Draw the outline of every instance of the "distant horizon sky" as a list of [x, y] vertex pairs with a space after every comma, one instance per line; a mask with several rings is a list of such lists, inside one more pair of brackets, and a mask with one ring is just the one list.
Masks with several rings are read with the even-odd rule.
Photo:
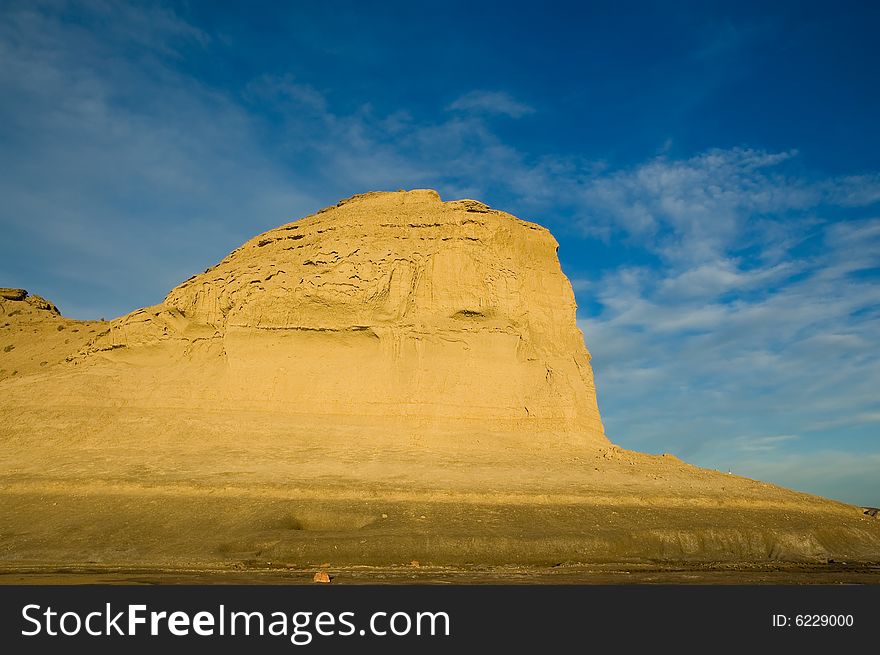
[[623, 447], [653, 453], [670, 452], [692, 463], [862, 505], [880, 506], [880, 48], [880, 4], [859, 2], [406, 2], [360, 3], [15, 1], [0, 6], [0, 286], [23, 287], [56, 303], [67, 317], [108, 319], [159, 302], [172, 287], [215, 263], [250, 237], [356, 194], [374, 190], [433, 188], [446, 200], [472, 198], [549, 228], [560, 243], [559, 256], [578, 298], [578, 321], [594, 360], [600, 408], [609, 438]]

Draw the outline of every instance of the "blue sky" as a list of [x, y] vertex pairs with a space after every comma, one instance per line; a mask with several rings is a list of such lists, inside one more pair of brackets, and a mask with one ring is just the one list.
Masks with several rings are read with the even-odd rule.
[[376, 189], [436, 188], [446, 200], [469, 196], [551, 228], [560, 243], [560, 259], [576, 290], [580, 324], [594, 357], [601, 409], [610, 438], [627, 448], [676, 454], [691, 462], [861, 504], [880, 505], [880, 129], [879, 4], [839, 2], [375, 3], [117, 3], [3, 2], [0, 18], [0, 285], [24, 287], [54, 300], [66, 315], [78, 318], [111, 317], [160, 301], [172, 286], [212, 264], [249, 237], [353, 194]]

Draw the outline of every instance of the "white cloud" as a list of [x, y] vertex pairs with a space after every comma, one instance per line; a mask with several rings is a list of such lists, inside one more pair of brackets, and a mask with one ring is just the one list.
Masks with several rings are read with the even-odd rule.
[[715, 299], [731, 292], [743, 292], [762, 288], [786, 278], [803, 269], [803, 264], [796, 262], [783, 262], [778, 264], [755, 269], [743, 270], [734, 258], [721, 258], [713, 262], [701, 263], [680, 272], [674, 272], [657, 283], [659, 299], [668, 298], [672, 300], [693, 299]]
[[863, 206], [880, 202], [880, 174], [875, 174], [866, 175], [844, 176], [826, 183], [824, 190], [830, 202], [844, 206]]
[[822, 199], [822, 193], [803, 181], [786, 177], [774, 171], [775, 167], [796, 156], [796, 151], [773, 153], [744, 148], [729, 150], [714, 149], [686, 160], [673, 160], [660, 156], [635, 168], [596, 177], [584, 184], [581, 193], [582, 216], [580, 223], [585, 232], [607, 238], [612, 233], [625, 235], [633, 241], [645, 245], [669, 261], [703, 262], [715, 260], [732, 244], [744, 236], [744, 218], [813, 207]]

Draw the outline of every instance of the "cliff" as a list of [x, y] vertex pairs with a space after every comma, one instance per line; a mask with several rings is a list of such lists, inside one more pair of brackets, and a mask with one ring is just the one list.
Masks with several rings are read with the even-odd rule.
[[[357, 424], [367, 417], [389, 420], [389, 430], [415, 421], [422, 432], [442, 427], [470, 433], [505, 430], [540, 432], [596, 444], [607, 444], [599, 417], [589, 354], [575, 320], [575, 297], [556, 256], [557, 243], [548, 230], [471, 200], [443, 202], [433, 190], [357, 195], [319, 213], [255, 236], [215, 266], [175, 287], [162, 304], [113, 320], [108, 331], [71, 359], [81, 368], [128, 362], [148, 371], [159, 365], [166, 370], [161, 404], [205, 407], [228, 405], [308, 416], [333, 416], [339, 424]], [[123, 383], [128, 402], [142, 395]], [[148, 392], [153, 402], [160, 402], [155, 388]], [[115, 390], [103, 396], [123, 400]]]

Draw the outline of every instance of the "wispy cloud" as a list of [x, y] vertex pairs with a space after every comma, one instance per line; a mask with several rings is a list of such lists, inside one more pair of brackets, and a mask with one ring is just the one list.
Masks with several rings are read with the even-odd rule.
[[[634, 168], [604, 175], [586, 184], [584, 230], [626, 240], [660, 256], [660, 265], [625, 266], [608, 271], [589, 286], [600, 308], [581, 323], [595, 356], [601, 407], [611, 434], [636, 447], [648, 447], [655, 441], [666, 440], [672, 450], [705, 464], [737, 468], [752, 454], [791, 450], [796, 440], [778, 435], [798, 434], [797, 449], [809, 451], [834, 443], [868, 443], [876, 454], [880, 446], [867, 421], [851, 420], [875, 415], [880, 407], [880, 354], [871, 345], [880, 331], [880, 288], [871, 272], [880, 266], [880, 226], [869, 208], [880, 186], [872, 175], [810, 179], [776, 170], [797, 155], [792, 151], [778, 154], [739, 148], [731, 151], [716, 150], [682, 161], [657, 158]], [[833, 221], [835, 207], [865, 206], [864, 217]], [[831, 482], [812, 486], [833, 495], [842, 493]], [[747, 439], [738, 435], [760, 431]]]
[[[0, 124], [5, 145], [0, 151], [0, 191], [3, 201], [4, 246], [0, 272], [5, 279], [57, 299], [64, 311], [75, 316], [106, 316], [162, 299], [161, 291], [222, 256], [231, 244], [315, 204], [309, 193], [285, 184], [283, 170], [267, 158], [256, 139], [252, 120], [235, 102], [176, 71], [172, 63], [184, 47], [202, 48], [206, 37], [162, 8], [139, 8], [91, 2], [81, 22], [100, 25], [100, 31], [65, 22], [55, 6], [25, 3], [5, 6], [0, 24]], [[134, 40], [146, 52], [122, 58], [116, 48]]]
[[790, 453], [780, 456], [747, 459], [737, 463], [734, 473], [759, 480], [771, 480], [781, 485], [796, 489], [809, 490], [861, 506], [877, 506], [880, 499], [880, 476], [876, 475], [880, 467], [880, 453], [872, 452], [856, 453], [830, 449], [822, 449], [811, 453]]
[[516, 100], [505, 92], [496, 91], [474, 90], [463, 95], [450, 104], [450, 110], [502, 115], [514, 118], [519, 118], [535, 112], [535, 108]]
[[773, 168], [797, 155], [796, 151], [773, 153], [744, 148], [713, 150], [685, 160], [672, 160], [662, 156], [630, 169], [619, 171], [590, 180], [584, 185], [581, 200], [583, 211], [580, 225], [587, 234], [608, 238], [612, 235], [622, 235], [652, 249], [669, 261], [682, 260], [689, 262], [712, 261], [743, 236], [747, 226], [743, 219], [813, 207], [821, 201], [823, 193], [803, 181], [777, 173]]
[[790, 442], [795, 441], [800, 438], [795, 435], [776, 435], [772, 436], [752, 437], [743, 436], [735, 438], [734, 443], [736, 450], [748, 452], [769, 452], [778, 449], [781, 445]]

